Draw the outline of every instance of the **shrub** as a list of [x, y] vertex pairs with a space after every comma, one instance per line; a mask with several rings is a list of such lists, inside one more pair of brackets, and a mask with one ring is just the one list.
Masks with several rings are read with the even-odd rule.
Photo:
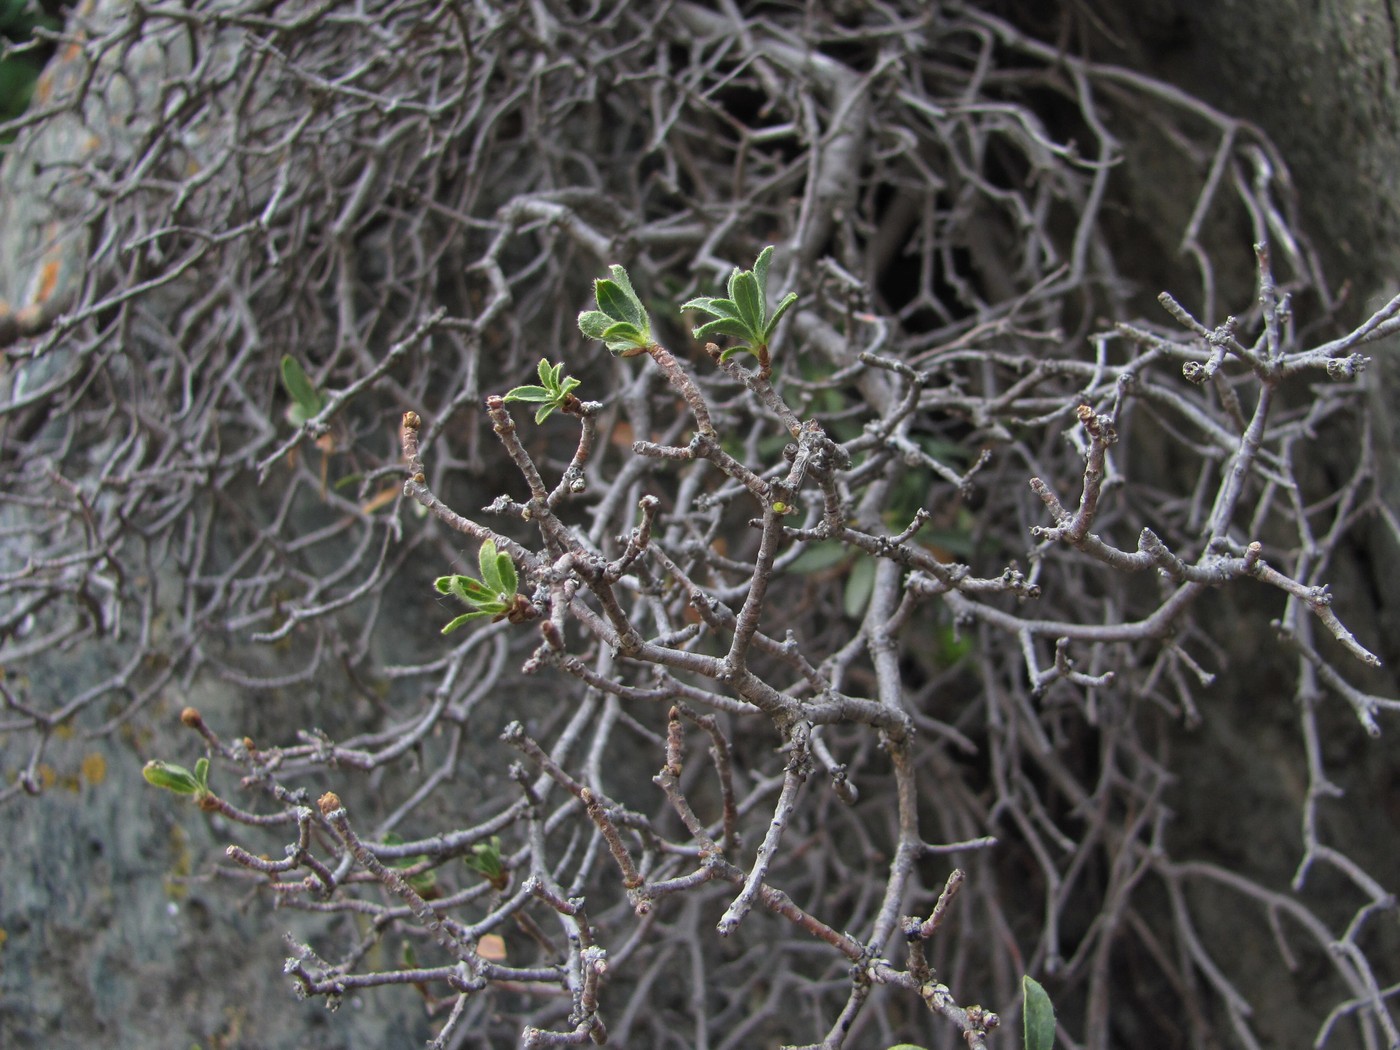
[[[318, 920], [285, 961], [296, 991], [333, 1005], [370, 987], [412, 985], [433, 1017], [435, 1045], [865, 1046], [978, 1044], [1016, 1011], [1025, 970], [1045, 978], [1063, 1028], [1091, 1046], [1257, 1040], [1303, 1016], [1324, 1044], [1344, 1027], [1393, 1042], [1390, 898], [1361, 837], [1337, 844], [1327, 820], [1356, 724], [1374, 736], [1389, 710], [1362, 604], [1326, 586], [1377, 504], [1360, 377], [1367, 343], [1394, 331], [1400, 298], [1357, 327], [1344, 325], [1290, 209], [1285, 162], [1253, 128], [1137, 73], [1068, 56], [978, 9], [887, 3], [850, 13], [754, 11], [741, 26], [698, 5], [622, 4], [580, 20], [562, 3], [443, 8], [402, 0], [327, 15], [221, 0], [92, 14], [48, 119], [22, 129], [17, 156], [44, 156], [65, 119], [127, 121], [64, 164], [7, 168], [32, 237], [26, 271], [49, 274], [5, 314], [3, 650], [7, 774], [0, 798], [38, 792], [62, 727], [138, 723], [220, 677], [257, 702], [184, 712], [188, 749], [142, 756], [155, 785], [191, 795], [230, 840], [219, 877]], [[1234, 762], [1265, 779], [1281, 759], [1220, 744], [1236, 723], [1286, 735], [1299, 752], [1287, 866], [1204, 847], [1182, 819]], [[1180, 218], [1120, 223], [1163, 153], [1193, 173]], [[83, 647], [113, 654], [108, 670], [60, 696], [54, 665]], [[1225, 794], [1206, 800], [1239, 843], [1276, 831]], [[1287, 990], [1300, 957], [1309, 994]]]

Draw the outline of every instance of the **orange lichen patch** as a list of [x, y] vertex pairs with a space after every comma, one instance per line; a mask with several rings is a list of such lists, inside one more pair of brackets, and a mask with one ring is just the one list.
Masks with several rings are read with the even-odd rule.
[[36, 303], [43, 303], [49, 299], [58, 285], [61, 268], [61, 259], [50, 259], [43, 263], [40, 270], [38, 285], [33, 298]]
[[80, 767], [80, 778], [89, 785], [95, 786], [102, 783], [105, 779], [107, 772], [106, 760], [103, 755], [97, 752], [92, 752], [83, 757]]
[[507, 955], [505, 941], [501, 936], [494, 934], [486, 934], [481, 937], [477, 944], [477, 952], [480, 957], [489, 961], [500, 961], [505, 959]]

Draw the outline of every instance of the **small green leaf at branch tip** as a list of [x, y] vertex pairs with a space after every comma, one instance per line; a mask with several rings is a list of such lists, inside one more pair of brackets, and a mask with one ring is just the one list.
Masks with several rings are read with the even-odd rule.
[[537, 370], [541, 385], [524, 385], [513, 388], [502, 398], [506, 402], [514, 401], [538, 403], [542, 406], [535, 412], [535, 423], [540, 424], [555, 411], [564, 409], [573, 391], [581, 385], [579, 380], [571, 376], [561, 378], [563, 363], [552, 364], [545, 358], [538, 363]]
[[194, 795], [207, 791], [207, 759], [200, 759], [204, 765], [202, 777], [182, 766], [158, 760], [148, 761], [142, 769], [143, 777], [153, 786], [182, 795]]
[[489, 841], [473, 844], [472, 854], [463, 858], [465, 865], [488, 881], [496, 890], [504, 890], [509, 882], [501, 857], [501, 841], [499, 836], [493, 836]]
[[1049, 997], [1042, 986], [1028, 975], [1023, 977], [1024, 1016], [1024, 1050], [1053, 1050], [1055, 1027], [1054, 1011]]
[[287, 408], [287, 419], [296, 426], [300, 426], [320, 412], [324, 404], [323, 399], [315, 389], [301, 364], [292, 355], [285, 355], [281, 362], [281, 376], [283, 387], [293, 403]]
[[798, 299], [795, 293], [787, 293], [770, 314], [767, 309], [766, 284], [769, 265], [774, 249], [768, 245], [759, 255], [752, 270], [744, 271], [735, 268], [727, 283], [728, 298], [696, 297], [682, 304], [682, 310], [692, 310], [713, 315], [714, 319], [693, 329], [694, 338], [705, 339], [718, 335], [730, 336], [744, 342], [723, 351], [720, 361], [726, 361], [735, 354], [742, 352], [760, 356], [767, 351], [779, 320]]
[[493, 540], [487, 539], [481, 546], [478, 557], [479, 579], [461, 574], [439, 577], [433, 583], [439, 593], [457, 598], [470, 607], [471, 611], [454, 618], [440, 632], [445, 635], [453, 632], [471, 620], [488, 616], [494, 619], [502, 619], [510, 616], [517, 603], [518, 573], [509, 554], [498, 550]]
[[612, 279], [602, 278], [595, 281], [595, 298], [598, 309], [579, 313], [578, 326], [587, 338], [603, 341], [611, 353], [617, 354], [644, 349], [653, 343], [648, 313], [633, 288], [626, 270], [621, 265], [612, 265], [610, 269]]

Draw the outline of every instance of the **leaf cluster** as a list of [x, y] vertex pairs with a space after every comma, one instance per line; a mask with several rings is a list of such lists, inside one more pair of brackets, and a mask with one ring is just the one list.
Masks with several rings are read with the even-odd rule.
[[498, 891], [504, 891], [510, 881], [502, 859], [500, 836], [492, 836], [489, 841], [473, 844], [471, 855], [462, 857], [465, 865], [486, 880]]
[[779, 319], [799, 298], [791, 291], [781, 299], [770, 314], [767, 308], [766, 289], [768, 269], [774, 249], [771, 245], [762, 250], [751, 270], [734, 269], [727, 283], [728, 298], [697, 297], [682, 304], [682, 310], [695, 310], [711, 314], [716, 318], [693, 329], [694, 338], [703, 339], [718, 335], [731, 336], [744, 341], [726, 349], [721, 356], [722, 361], [742, 351], [764, 359]]
[[509, 617], [517, 605], [518, 576], [513, 561], [507, 553], [498, 551], [494, 542], [488, 539], [480, 547], [478, 560], [480, 579], [460, 574], [440, 577], [435, 580], [435, 587], [440, 593], [458, 598], [473, 610], [459, 616], [442, 628], [442, 635], [451, 633], [469, 621], [488, 616], [495, 622]]
[[580, 381], [572, 376], [561, 378], [563, 363], [553, 365], [545, 358], [539, 362], [537, 370], [541, 385], [524, 385], [513, 388], [504, 395], [503, 401], [541, 403], [535, 415], [535, 423], [540, 424], [556, 410], [565, 410], [573, 391], [580, 385]]
[[595, 297], [598, 309], [580, 312], [577, 325], [586, 337], [602, 341], [613, 354], [621, 356], [633, 356], [644, 351], [653, 344], [649, 316], [644, 306], [634, 291], [626, 270], [620, 265], [610, 265], [611, 279], [603, 278], [595, 281]]
[[176, 794], [194, 796], [199, 800], [211, 794], [208, 784], [209, 768], [210, 764], [207, 758], [201, 757], [196, 763], [193, 771], [178, 764], [155, 760], [148, 761], [142, 769], [143, 777], [152, 785]]

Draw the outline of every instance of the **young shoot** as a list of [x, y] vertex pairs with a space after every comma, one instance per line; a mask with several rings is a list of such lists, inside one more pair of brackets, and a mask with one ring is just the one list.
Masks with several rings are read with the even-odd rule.
[[579, 328], [586, 337], [602, 341], [613, 354], [624, 357], [635, 356], [646, 351], [654, 344], [648, 313], [633, 289], [625, 267], [615, 264], [610, 267], [612, 279], [604, 278], [595, 281], [595, 297], [598, 309], [581, 312], [578, 317]]
[[524, 385], [513, 388], [504, 395], [504, 402], [527, 402], [540, 404], [535, 415], [535, 423], [540, 424], [555, 411], [567, 411], [572, 403], [576, 403], [577, 399], [572, 393], [580, 384], [579, 380], [571, 376], [561, 378], [563, 363], [552, 365], [547, 358], [540, 360], [537, 370], [541, 385]]
[[469, 607], [470, 611], [455, 618], [441, 630], [444, 635], [451, 633], [469, 621], [483, 617], [491, 617], [493, 623], [507, 618], [511, 623], [520, 623], [532, 618], [536, 612], [525, 597], [517, 593], [518, 576], [513, 561], [507, 553], [498, 551], [494, 542], [488, 539], [481, 546], [478, 559], [480, 578], [457, 574], [437, 578], [434, 585], [440, 593], [458, 598]]
[[766, 373], [769, 367], [769, 347], [778, 323], [783, 315], [799, 298], [791, 291], [781, 299], [770, 314], [767, 309], [766, 285], [769, 266], [774, 249], [771, 245], [762, 250], [751, 270], [734, 269], [727, 284], [728, 298], [697, 297], [682, 304], [681, 309], [699, 311], [713, 315], [715, 319], [701, 325], [692, 331], [695, 338], [706, 339], [716, 335], [724, 335], [738, 338], [741, 342], [724, 350], [720, 360], [726, 360], [738, 353], [748, 353], [758, 358], [762, 370]]

